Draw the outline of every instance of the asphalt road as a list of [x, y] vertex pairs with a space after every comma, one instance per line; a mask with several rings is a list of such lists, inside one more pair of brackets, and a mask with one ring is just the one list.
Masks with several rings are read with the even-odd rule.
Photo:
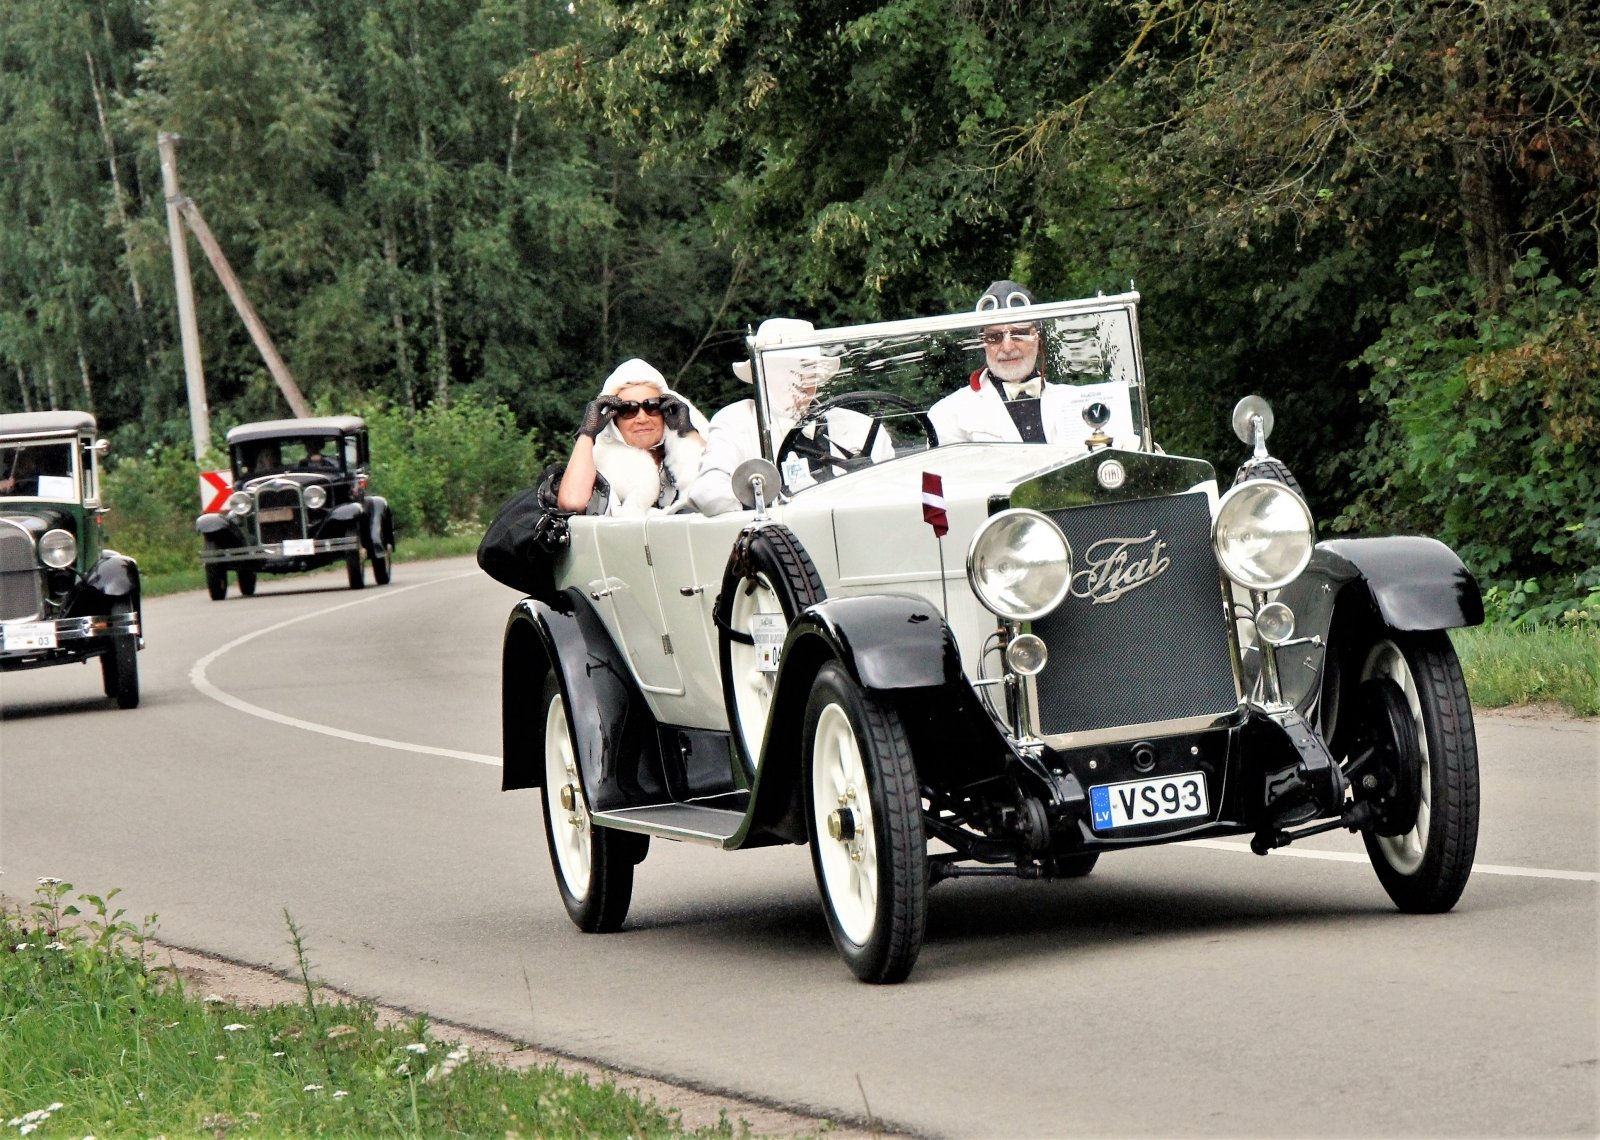
[[535, 792], [499, 792], [499, 633], [514, 596], [463, 559], [398, 566], [392, 586], [348, 592], [341, 574], [264, 580], [259, 597], [215, 603], [197, 593], [147, 603], [142, 707], [121, 712], [101, 696], [98, 665], [5, 675], [0, 691], [0, 892], [26, 898], [45, 874], [100, 894], [116, 886], [130, 917], [156, 912], [164, 941], [279, 970], [292, 968], [285, 914], [301, 929], [317, 974], [340, 988], [618, 1067], [838, 1118], [876, 1118], [927, 1136], [1592, 1136], [1600, 1131], [1597, 922], [1600, 912], [1600, 723], [1480, 716], [1483, 811], [1477, 870], [1452, 914], [1413, 918], [1393, 911], [1354, 837], [1335, 833], [1260, 859], [1236, 845], [1177, 846], [1106, 857], [1088, 880], [1041, 884], [998, 879], [945, 882], [931, 894], [928, 940], [909, 984], [874, 988], [855, 982], [829, 944], [804, 848], [729, 853], [657, 841], [640, 870], [626, 930], [586, 937], [569, 924], [551, 880]]

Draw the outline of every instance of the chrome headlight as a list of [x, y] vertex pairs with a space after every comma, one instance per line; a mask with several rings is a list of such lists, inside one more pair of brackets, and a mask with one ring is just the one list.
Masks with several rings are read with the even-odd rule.
[[243, 492], [236, 492], [228, 498], [225, 509], [228, 513], [236, 517], [242, 517], [250, 513], [253, 503], [252, 497], [248, 494]]
[[54, 569], [63, 569], [74, 564], [77, 554], [77, 544], [75, 538], [70, 532], [60, 529], [53, 529], [45, 533], [40, 539], [38, 545], [38, 554], [41, 561], [47, 566]]
[[1310, 561], [1314, 540], [1312, 515], [1302, 498], [1286, 485], [1270, 480], [1251, 480], [1234, 487], [1222, 497], [1213, 528], [1213, 545], [1221, 567], [1231, 579], [1250, 590], [1265, 591], [1280, 588], [1297, 577]]
[[328, 500], [327, 489], [319, 485], [313, 485], [305, 488], [303, 495], [303, 501], [306, 507], [313, 510], [322, 508]]
[[1052, 520], [1035, 510], [1010, 509], [991, 516], [980, 526], [968, 550], [967, 565], [968, 580], [981, 603], [992, 612], [1006, 620], [1019, 621], [1039, 617], [1053, 610], [1066, 595], [1070, 577], [1070, 548], [1064, 535]]

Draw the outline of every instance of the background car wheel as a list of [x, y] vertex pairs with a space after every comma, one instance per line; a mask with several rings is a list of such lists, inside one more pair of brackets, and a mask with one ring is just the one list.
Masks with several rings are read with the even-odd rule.
[[365, 584], [361, 552], [357, 550], [346, 555], [346, 562], [349, 586], [353, 590], [363, 589]]
[[897, 713], [867, 693], [834, 661], [819, 670], [806, 709], [802, 744], [807, 770], [806, 784], [813, 865], [833, 942], [858, 978], [869, 983], [896, 983], [907, 978], [919, 953], [925, 933], [929, 872], [917, 777], [906, 733]]
[[387, 585], [391, 581], [392, 571], [392, 550], [384, 544], [374, 548], [372, 559], [371, 558], [374, 582], [378, 585]]
[[[1356, 739], [1389, 747], [1415, 769], [1392, 781], [1378, 780], [1380, 794], [1387, 784], [1400, 783], [1398, 794], [1416, 804], [1414, 823], [1403, 819], [1386, 828], [1399, 834], [1364, 833], [1365, 846], [1380, 881], [1398, 909], [1412, 914], [1448, 911], [1458, 900], [1470, 874], [1476, 846], [1479, 810], [1479, 776], [1471, 707], [1459, 663], [1445, 632], [1405, 633], [1385, 629], [1368, 651], [1360, 672], [1363, 692], [1379, 699], [1363, 701], [1362, 723]], [[1354, 781], [1356, 797], [1364, 796], [1363, 772]]]
[[1099, 856], [1099, 852], [1091, 852], [1058, 857], [1055, 862], [1057, 876], [1063, 878], [1081, 878], [1090, 874], [1097, 863]]
[[236, 572], [237, 583], [241, 595], [248, 597], [255, 595], [258, 577], [256, 570], [240, 568]]
[[813, 563], [795, 535], [784, 526], [764, 526], [741, 535], [725, 569], [715, 611], [724, 693], [734, 734], [751, 770], [758, 764], [777, 673], [758, 669], [758, 650], [750, 631], [758, 615], [781, 615], [786, 628], [803, 608], [823, 599], [826, 593]]
[[648, 851], [648, 837], [593, 826], [582, 787], [567, 709], [553, 673], [547, 675], [541, 708], [545, 709], [543, 815], [551, 862], [562, 901], [573, 922], [587, 933], [613, 932], [621, 927], [630, 906], [634, 867]]
[[[140, 698], [137, 657], [137, 637], [132, 635], [114, 637], [112, 650], [100, 657], [104, 694], [116, 699], [119, 709], [130, 709], [138, 706]], [[120, 603], [112, 608], [112, 614], [125, 614], [133, 612], [136, 607], [134, 603]]]

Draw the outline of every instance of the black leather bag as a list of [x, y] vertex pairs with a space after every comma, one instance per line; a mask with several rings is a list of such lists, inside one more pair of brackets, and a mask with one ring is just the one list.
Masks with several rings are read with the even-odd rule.
[[[557, 493], [565, 464], [549, 466], [536, 486], [515, 493], [501, 504], [478, 547], [477, 560], [480, 568], [492, 578], [558, 609], [567, 609], [569, 605], [555, 583], [555, 563], [571, 541], [567, 521], [574, 512], [564, 511], [557, 504]], [[598, 475], [595, 489], [585, 513], [603, 513], [609, 498], [609, 488]]]

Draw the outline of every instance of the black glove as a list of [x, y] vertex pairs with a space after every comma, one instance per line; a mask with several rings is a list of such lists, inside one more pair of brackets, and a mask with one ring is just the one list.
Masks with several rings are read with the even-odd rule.
[[662, 398], [661, 408], [664, 424], [681, 436], [685, 436], [696, 430], [691, 420], [689, 406], [683, 400], [668, 396]]
[[593, 440], [610, 423], [621, 404], [614, 396], [602, 396], [588, 403], [583, 419], [577, 432], [577, 436], [587, 436]]

